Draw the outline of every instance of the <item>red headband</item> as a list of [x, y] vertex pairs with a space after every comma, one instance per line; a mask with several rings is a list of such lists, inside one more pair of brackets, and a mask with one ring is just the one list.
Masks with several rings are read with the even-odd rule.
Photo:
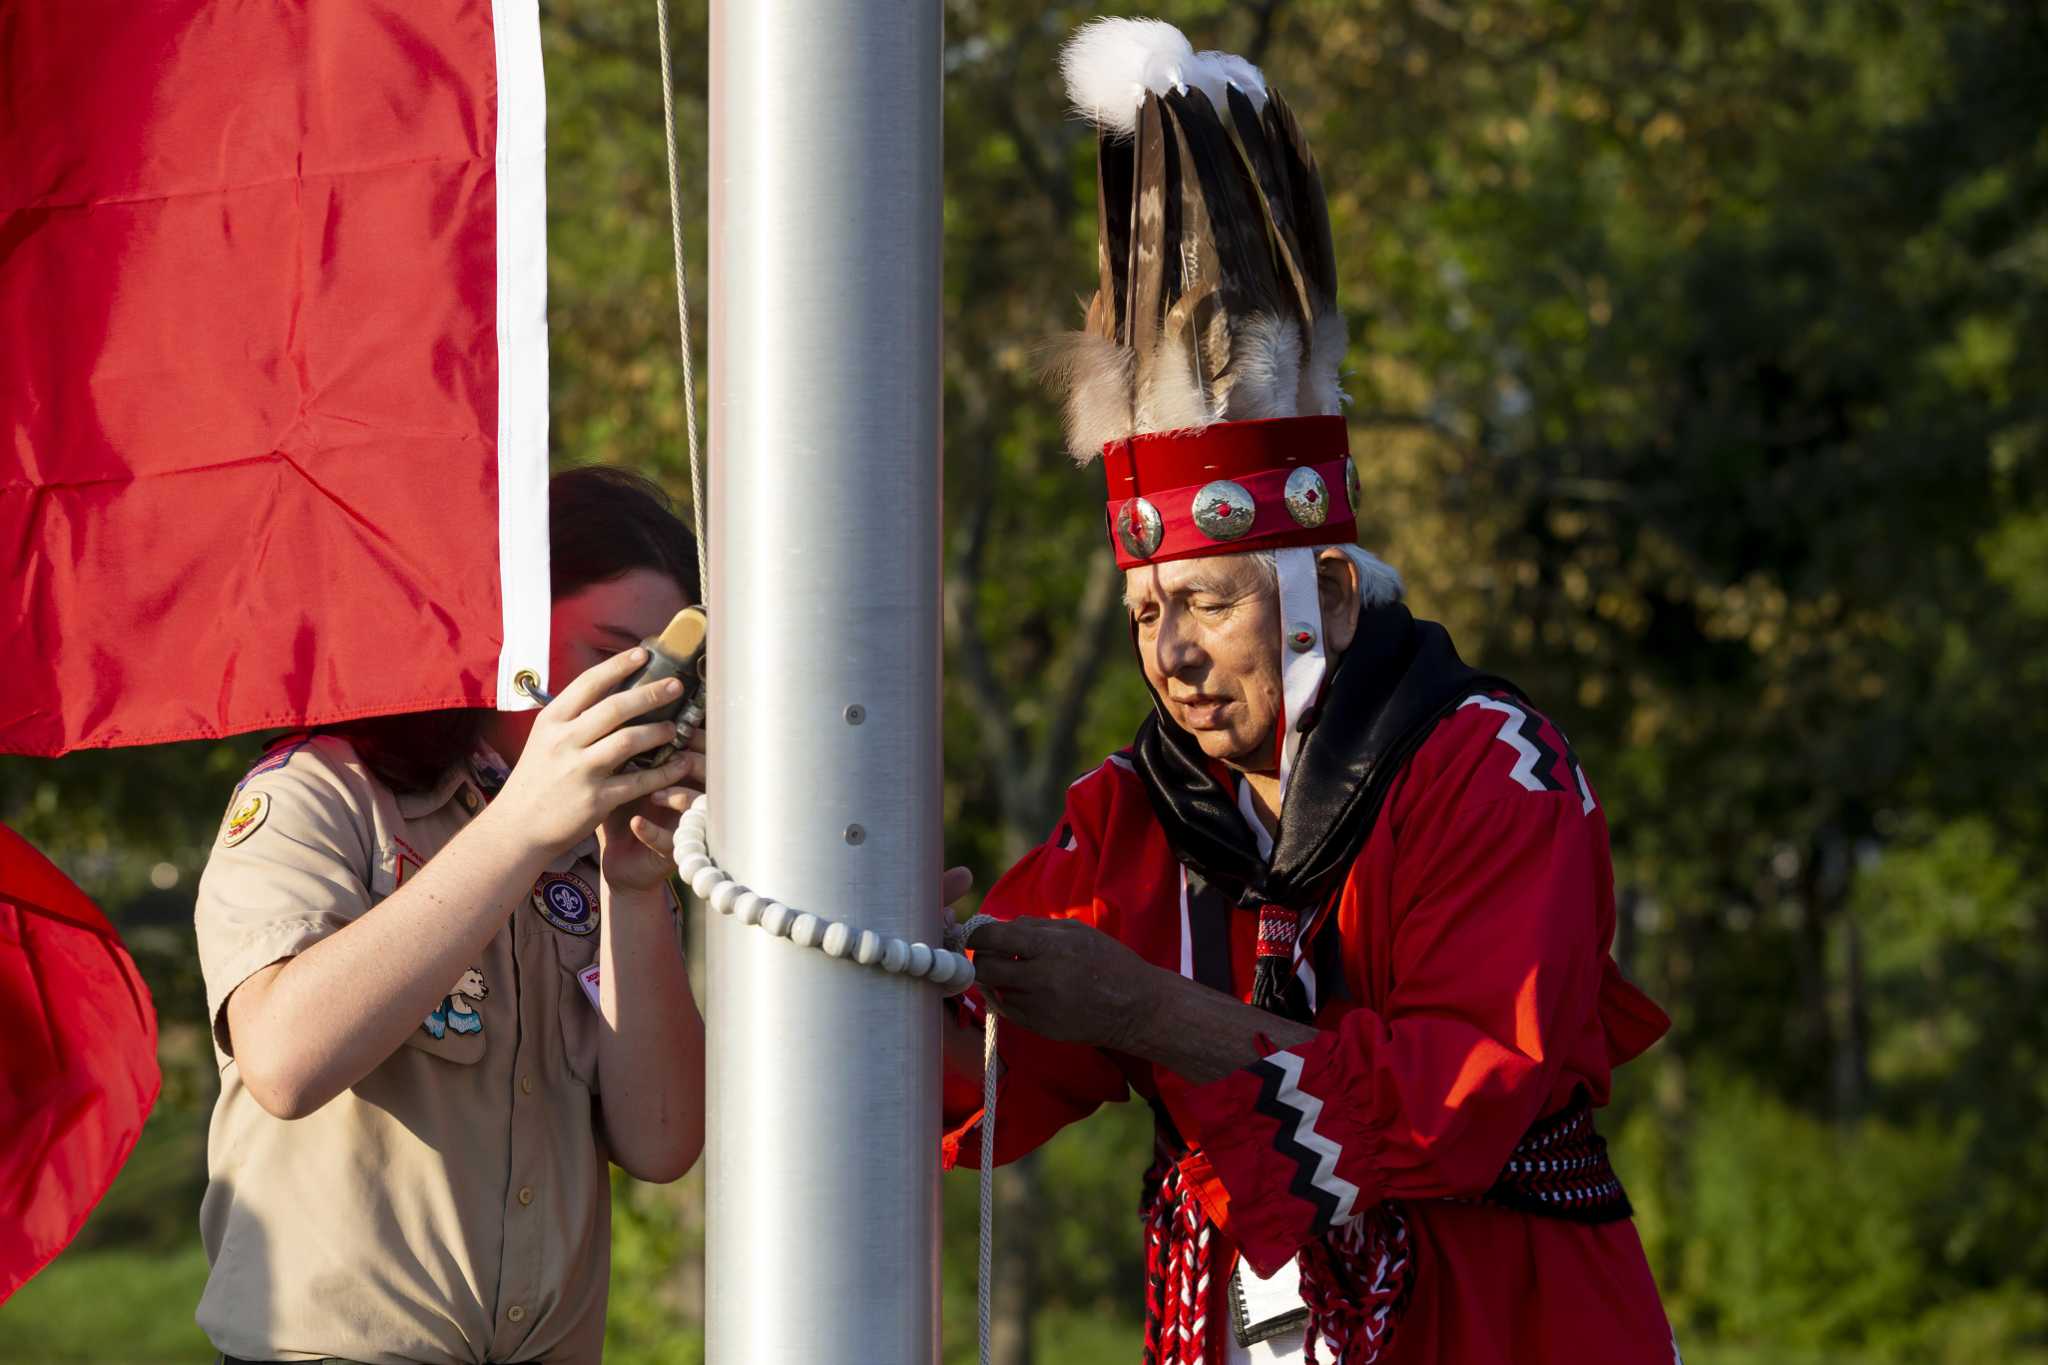
[[1295, 546], [1349, 543], [1356, 540], [1357, 478], [1349, 457], [1347, 428], [1341, 416], [1310, 416], [1222, 423], [1195, 430], [1134, 435], [1104, 444], [1103, 460], [1109, 500], [1106, 509], [1111, 542], [1121, 569], [1182, 559]]

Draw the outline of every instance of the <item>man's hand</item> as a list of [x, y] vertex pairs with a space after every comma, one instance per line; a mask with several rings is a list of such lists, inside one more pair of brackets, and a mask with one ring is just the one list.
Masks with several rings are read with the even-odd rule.
[[1128, 1052], [1157, 1001], [1162, 972], [1114, 938], [1078, 921], [1025, 918], [982, 925], [970, 940], [978, 981], [997, 1013], [1048, 1039], [1083, 1043]]

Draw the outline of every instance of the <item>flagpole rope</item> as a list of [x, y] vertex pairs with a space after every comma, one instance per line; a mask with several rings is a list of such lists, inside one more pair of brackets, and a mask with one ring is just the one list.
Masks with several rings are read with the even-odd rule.
[[[994, 1131], [998, 1086], [997, 1039], [998, 1017], [993, 1008], [987, 1008], [984, 1021], [984, 1046], [983, 1111], [980, 1123], [978, 1289], [979, 1365], [991, 1365], [992, 1223], [993, 1205]], [[961, 927], [963, 944], [976, 920], [989, 918], [977, 915]]]
[[684, 409], [691, 490], [691, 506], [701, 593], [708, 592], [707, 528], [702, 460], [697, 423], [690, 319], [686, 283], [686, 264], [681, 227], [680, 190], [667, 0], [656, 0], [665, 144]]

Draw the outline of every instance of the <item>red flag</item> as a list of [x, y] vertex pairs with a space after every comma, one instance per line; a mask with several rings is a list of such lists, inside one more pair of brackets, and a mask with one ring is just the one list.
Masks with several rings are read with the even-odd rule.
[[137, 969], [103, 915], [66, 876], [12, 830], [0, 825], [0, 1036], [6, 1039], [0, 1074], [0, 1154], [0, 1303], [70, 1242], [132, 1150], [159, 1089], [156, 1015]]
[[49, 0], [0, 7], [0, 553], [8, 572], [0, 622], [0, 750], [31, 754], [199, 737], [422, 708], [516, 702], [509, 681], [523, 667], [545, 676], [547, 638], [544, 113], [536, 0], [351, 0], [344, 4], [218, 4], [200, 0]]

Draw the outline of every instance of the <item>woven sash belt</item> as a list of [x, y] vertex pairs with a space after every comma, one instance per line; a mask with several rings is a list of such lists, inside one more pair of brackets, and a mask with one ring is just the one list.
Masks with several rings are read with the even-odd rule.
[[1595, 1131], [1591, 1106], [1581, 1092], [1566, 1109], [1537, 1122], [1516, 1146], [1496, 1183], [1484, 1196], [1485, 1201], [1523, 1212], [1592, 1224], [1620, 1221], [1632, 1216], [1632, 1207], [1608, 1159], [1606, 1140]]

